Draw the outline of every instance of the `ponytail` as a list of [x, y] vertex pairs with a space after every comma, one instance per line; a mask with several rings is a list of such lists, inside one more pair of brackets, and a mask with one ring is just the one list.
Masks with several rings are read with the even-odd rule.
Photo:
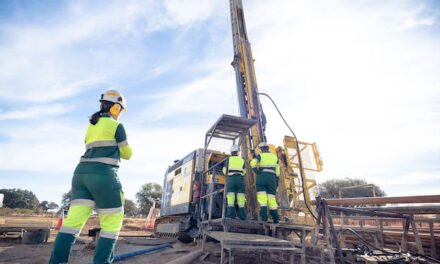
[[110, 109], [114, 103], [106, 101], [101, 101], [100, 110], [96, 112], [91, 116], [89, 120], [90, 124], [95, 125], [96, 125], [99, 120], [99, 119], [101, 116], [101, 114], [109, 112]]
[[89, 124], [95, 125], [96, 125], [96, 124], [98, 121], [101, 115], [101, 110], [96, 112], [90, 117], [89, 122], [91, 123]]

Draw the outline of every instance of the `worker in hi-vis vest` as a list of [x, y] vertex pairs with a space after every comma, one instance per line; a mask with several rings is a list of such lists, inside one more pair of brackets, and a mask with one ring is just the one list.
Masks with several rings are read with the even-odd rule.
[[237, 155], [240, 151], [239, 146], [233, 145], [231, 148], [231, 155], [228, 159], [228, 170], [224, 166], [223, 171], [224, 175], [228, 171], [227, 179], [226, 193], [227, 201], [227, 218], [235, 218], [236, 213], [235, 210], [235, 197], [237, 197], [238, 215], [241, 220], [246, 220], [245, 201], [245, 193], [244, 182], [243, 178], [245, 174], [245, 163], [243, 159]]
[[94, 210], [98, 213], [101, 230], [92, 263], [112, 263], [114, 255], [114, 250], [123, 221], [124, 213], [124, 199], [121, 185], [117, 173], [119, 166], [120, 158], [128, 160], [132, 155], [132, 150], [127, 141], [127, 137], [124, 127], [117, 121], [121, 111], [126, 111], [126, 102], [122, 94], [114, 90], [110, 90], [102, 94], [100, 100], [100, 110], [91, 116], [85, 139], [86, 150], [74, 172], [72, 183], [70, 207], [66, 218], [56, 238], [49, 263], [67, 263], [71, 248], [87, 220]]
[[268, 218], [267, 207], [269, 207], [269, 212], [272, 217], [274, 223], [279, 223], [278, 207], [276, 199], [277, 182], [277, 178], [280, 173], [280, 168], [278, 164], [278, 160], [277, 156], [269, 151], [269, 145], [265, 142], [261, 142], [258, 146], [261, 151], [261, 153], [255, 156], [255, 157], [251, 162], [251, 166], [257, 175], [256, 182], [257, 200], [260, 206], [260, 214], [262, 221], [267, 222]]

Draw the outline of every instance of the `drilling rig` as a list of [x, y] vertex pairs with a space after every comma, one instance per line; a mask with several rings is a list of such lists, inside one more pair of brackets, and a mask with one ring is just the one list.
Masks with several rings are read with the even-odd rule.
[[[222, 115], [206, 133], [204, 148], [196, 149], [184, 157], [168, 167], [165, 174], [160, 215], [156, 222], [155, 233], [162, 236], [178, 236], [181, 241], [190, 241], [200, 235], [200, 228], [219, 223], [216, 228], [232, 230], [236, 227], [240, 229], [247, 228], [254, 230], [249, 232], [259, 232], [258, 205], [256, 199], [256, 176], [249, 164], [257, 151], [258, 144], [263, 141], [271, 141], [265, 136], [266, 120], [260, 100], [261, 96], [266, 96], [273, 102], [267, 94], [259, 93], [250, 41], [246, 29], [242, 0], [229, 0], [233, 45], [233, 59], [231, 64], [235, 71], [237, 94], [240, 116]], [[279, 208], [282, 222], [300, 224], [314, 224], [314, 209], [310, 203], [313, 196], [313, 189], [316, 183], [312, 173], [322, 171], [322, 161], [316, 144], [299, 141], [291, 129], [292, 135], [284, 137], [282, 146], [270, 145], [270, 151], [278, 156], [280, 172], [278, 195]], [[241, 146], [241, 154], [246, 164], [245, 188], [246, 192], [248, 219], [243, 221], [231, 219], [225, 219], [225, 189], [227, 178], [222, 171], [222, 167], [227, 167], [228, 154], [215, 150], [208, 149], [212, 138], [218, 138], [232, 141]]]

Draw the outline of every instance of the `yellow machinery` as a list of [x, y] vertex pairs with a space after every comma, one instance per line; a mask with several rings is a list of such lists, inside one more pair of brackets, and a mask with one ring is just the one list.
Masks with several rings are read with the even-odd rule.
[[322, 162], [316, 144], [312, 144], [298, 141], [293, 132], [287, 124], [275, 104], [269, 96], [258, 91], [251, 46], [247, 35], [243, 9], [242, 0], [230, 0], [230, 8], [234, 54], [232, 64], [235, 70], [240, 117], [223, 115], [206, 134], [204, 149], [195, 150], [168, 168], [165, 175], [160, 217], [156, 222], [156, 230], [157, 234], [174, 235], [178, 234], [181, 240], [190, 240], [198, 235], [198, 230], [202, 222], [224, 217], [224, 197], [225, 177], [221, 171], [222, 166], [228, 166], [225, 162], [228, 155], [207, 148], [212, 137], [216, 137], [236, 141], [241, 145], [241, 156], [245, 159], [247, 172], [245, 178], [246, 195], [248, 215], [251, 221], [258, 220], [258, 206], [256, 198], [255, 174], [248, 164], [255, 154], [258, 144], [263, 141], [270, 142], [265, 133], [266, 121], [259, 97], [266, 96], [271, 100], [283, 120], [292, 132], [292, 136], [285, 136], [282, 146], [277, 147], [271, 146], [271, 151], [278, 156], [281, 170], [278, 198], [280, 206], [281, 220], [289, 223], [314, 224], [314, 210], [310, 202], [314, 195], [313, 189], [316, 185], [313, 173], [322, 171]]

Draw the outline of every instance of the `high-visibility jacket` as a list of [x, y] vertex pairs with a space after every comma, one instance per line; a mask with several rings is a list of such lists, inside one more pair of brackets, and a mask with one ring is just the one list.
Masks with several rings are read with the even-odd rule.
[[124, 159], [130, 159], [132, 154], [132, 150], [128, 143], [126, 133], [123, 125], [119, 123], [107, 114], [103, 114], [95, 125], [91, 124], [88, 127], [85, 139], [86, 149], [85, 154], [81, 157], [80, 162], [95, 162], [102, 163], [118, 167], [121, 158]]
[[280, 176], [280, 168], [278, 164], [278, 159], [276, 155], [272, 153], [268, 152], [263, 152], [255, 157], [251, 162], [250, 164], [253, 169], [262, 172], [267, 172], [276, 174], [276, 176]]
[[[242, 176], [244, 176], [246, 172], [245, 169], [245, 163], [243, 159], [241, 157], [237, 156], [230, 156], [228, 159], [228, 176], [235, 175], [233, 174], [238, 174]], [[226, 167], [223, 168], [223, 173], [226, 174]]]

